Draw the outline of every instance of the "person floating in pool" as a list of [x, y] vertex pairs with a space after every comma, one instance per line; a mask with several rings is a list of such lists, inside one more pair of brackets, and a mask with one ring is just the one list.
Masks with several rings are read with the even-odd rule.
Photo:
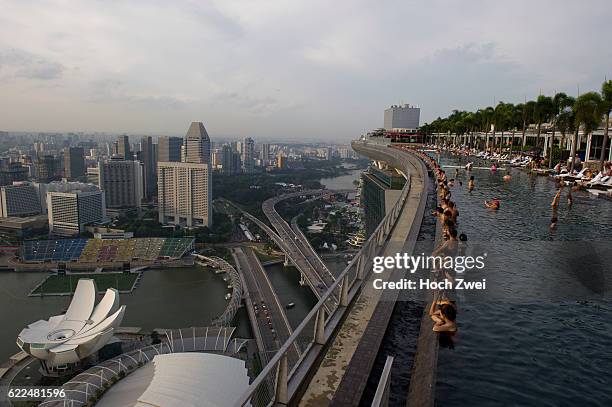
[[558, 221], [558, 217], [554, 216], [551, 218], [551, 222], [549, 226], [549, 229], [552, 231], [556, 230]]
[[465, 168], [467, 171], [471, 171], [473, 166], [473, 164], [471, 161], [467, 163], [465, 167]]
[[506, 182], [510, 181], [512, 177], [509, 175], [504, 175], [503, 180]]
[[454, 333], [457, 331], [456, 318], [457, 311], [455, 303], [447, 299], [440, 299], [437, 292], [434, 296], [429, 312], [430, 317], [434, 321], [433, 332], [445, 332]]
[[474, 180], [474, 176], [470, 176], [470, 178], [468, 182], [468, 189], [470, 192], [474, 189], [475, 185]]
[[488, 201], [484, 201], [485, 206], [490, 209], [498, 210], [500, 207], [500, 201], [496, 198], [491, 199], [493, 200]]
[[490, 170], [492, 171], [490, 172], [495, 172], [497, 171], [497, 167], [495, 163], [494, 162], [491, 166]]
[[573, 204], [572, 188], [568, 188], [568, 192], [567, 199], [568, 207], [570, 210]]
[[563, 186], [560, 186], [555, 195], [551, 203], [551, 207], [556, 208], [559, 206], [560, 199]]

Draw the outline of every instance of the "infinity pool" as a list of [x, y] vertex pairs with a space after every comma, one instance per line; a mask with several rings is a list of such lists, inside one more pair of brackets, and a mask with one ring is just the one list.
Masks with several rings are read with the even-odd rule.
[[[612, 262], [612, 201], [596, 198], [585, 192], [574, 193], [574, 202], [571, 208], [567, 204], [565, 189], [558, 212], [559, 223], [556, 230], [550, 230], [551, 202], [556, 190], [555, 182], [513, 168], [509, 171], [474, 170], [470, 174], [461, 169], [457, 178], [464, 184], [452, 186], [452, 200], [457, 203], [459, 211], [459, 232], [467, 234], [469, 241], [468, 250], [475, 254], [487, 253], [487, 266], [483, 273], [487, 280], [487, 290], [465, 292], [457, 295], [459, 331], [453, 349], [440, 349], [437, 376], [436, 405], [446, 406], [612, 406], [612, 400]], [[501, 210], [493, 211], [485, 208], [482, 201], [496, 197], [501, 201]], [[442, 156], [441, 165], [464, 165], [467, 159]], [[470, 193], [466, 188], [469, 175], [474, 175], [476, 188]], [[446, 168], [448, 178], [455, 178], [455, 168]], [[509, 173], [513, 178], [506, 183], [502, 177]], [[485, 162], [476, 166], [488, 166]]]

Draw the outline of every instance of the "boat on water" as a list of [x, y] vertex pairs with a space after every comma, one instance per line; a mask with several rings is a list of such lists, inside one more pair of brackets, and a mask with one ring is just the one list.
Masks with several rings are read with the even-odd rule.
[[227, 293], [225, 296], [225, 300], [230, 300], [232, 296], [231, 293]]
[[294, 307], [295, 305], [295, 303], [294, 302], [290, 302], [292, 303], [288, 303], [285, 307], [287, 308], [285, 309], [290, 309]]

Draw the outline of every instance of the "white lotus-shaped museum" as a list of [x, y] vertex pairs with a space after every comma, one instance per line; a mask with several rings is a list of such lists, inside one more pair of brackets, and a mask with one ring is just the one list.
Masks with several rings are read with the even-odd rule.
[[17, 344], [22, 350], [36, 358], [43, 360], [48, 367], [53, 367], [77, 362], [99, 350], [111, 339], [115, 330], [121, 324], [126, 306], [119, 306], [119, 292], [114, 289], [108, 289], [100, 302], [94, 308], [97, 290], [94, 280], [90, 279], [80, 279], [71, 302], [65, 314], [51, 317], [48, 321], [40, 320], [31, 324], [26, 328], [22, 330], [17, 339]]

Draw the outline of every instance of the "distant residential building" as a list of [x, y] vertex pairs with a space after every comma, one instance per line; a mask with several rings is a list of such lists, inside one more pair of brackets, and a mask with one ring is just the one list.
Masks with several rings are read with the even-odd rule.
[[105, 195], [106, 207], [116, 209], [134, 207], [140, 207], [144, 196], [144, 172], [142, 162], [115, 158], [103, 161], [98, 164], [98, 186], [103, 190]]
[[222, 148], [215, 148], [212, 150], [211, 157], [211, 165], [213, 169], [217, 169], [222, 167], [223, 159], [223, 153]]
[[186, 134], [184, 143], [185, 149], [184, 161], [190, 163], [199, 163], [210, 164], [210, 139], [206, 130], [204, 127], [202, 122], [192, 122]]
[[64, 177], [69, 180], [77, 180], [83, 178], [85, 175], [85, 168], [84, 149], [81, 147], [68, 147], [64, 149]]
[[107, 221], [106, 217], [104, 193], [96, 187], [90, 184], [74, 183], [67, 183], [64, 192], [55, 191], [47, 192], [47, 207], [50, 233], [60, 236], [68, 236], [77, 235], [85, 230], [86, 225], [94, 223], [101, 223]]
[[126, 160], [134, 160], [134, 155], [131, 149], [129, 141], [129, 137], [127, 135], [123, 135], [118, 137], [116, 146], [116, 155]]
[[415, 130], [419, 128], [420, 112], [420, 107], [405, 104], [401, 106], [394, 105], [384, 111], [384, 128], [387, 130]]
[[163, 224], [172, 224], [189, 227], [206, 226], [210, 227], [212, 223], [211, 165], [207, 163], [171, 162], [158, 162], [158, 204], [159, 222]]
[[152, 136], [146, 136], [142, 138], [140, 146], [140, 159], [143, 165], [144, 173], [144, 195], [147, 200], [150, 200], [155, 195], [156, 189], [156, 157], [153, 150]]
[[36, 189], [32, 184], [25, 182], [0, 187], [0, 218], [37, 215], [42, 212], [40, 200]]
[[254, 153], [255, 143], [253, 139], [249, 137], [245, 137], [241, 145], [242, 150], [241, 151], [242, 167], [244, 172], [248, 174], [253, 173], [254, 169]]
[[277, 168], [282, 169], [286, 168], [287, 166], [287, 157], [279, 153], [277, 157]]
[[181, 148], [183, 144], [183, 139], [179, 137], [164, 137], [166, 136], [158, 138], [158, 162], [181, 162]]

